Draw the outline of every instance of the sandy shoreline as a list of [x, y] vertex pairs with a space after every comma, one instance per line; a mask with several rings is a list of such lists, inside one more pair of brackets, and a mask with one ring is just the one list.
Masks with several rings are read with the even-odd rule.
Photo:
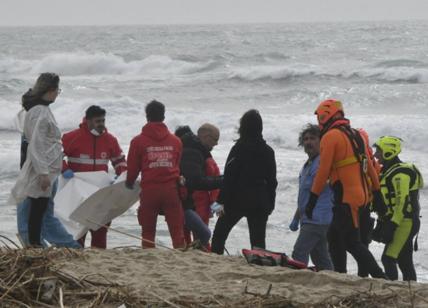
[[161, 249], [142, 250], [139, 246], [104, 250], [42, 249], [12, 249], [9, 242], [6, 246], [0, 246], [0, 307], [121, 307], [294, 307], [321, 307], [330, 308], [359, 307], [428, 307], [428, 284], [419, 283], [393, 282], [378, 279], [360, 278], [356, 276], [326, 271], [317, 273], [307, 270], [297, 270], [281, 267], [267, 267], [248, 265], [243, 257], [209, 254], [196, 250], [181, 251]]
[[[328, 306], [327, 303], [337, 303], [346, 298], [355, 297], [359, 294], [369, 294], [386, 298], [385, 307], [396, 304], [400, 307], [412, 307], [412, 300], [414, 307], [426, 307], [428, 303], [422, 299], [428, 298], [428, 284], [412, 283], [410, 294], [408, 283], [401, 282], [392, 282], [376, 279], [364, 279], [351, 275], [345, 275], [327, 271], [318, 273], [314, 273], [306, 270], [295, 270], [278, 267], [264, 267], [248, 265], [243, 257], [230, 257], [208, 254], [198, 251], [179, 252], [160, 249], [145, 250], [127, 249], [95, 250], [85, 250], [83, 257], [55, 261], [55, 267], [76, 277], [89, 277], [93, 280], [101, 282], [112, 282], [128, 286], [136, 296], [152, 293], [168, 301], [175, 302], [178, 298], [188, 297], [195, 298], [203, 302], [210, 298], [216, 298], [220, 304], [229, 305], [238, 299], [246, 299], [257, 298], [255, 294], [264, 295], [268, 290], [270, 285], [272, 285], [269, 297], [279, 297], [286, 298], [292, 306], [297, 307]], [[244, 293], [248, 283], [247, 291], [254, 295]]]

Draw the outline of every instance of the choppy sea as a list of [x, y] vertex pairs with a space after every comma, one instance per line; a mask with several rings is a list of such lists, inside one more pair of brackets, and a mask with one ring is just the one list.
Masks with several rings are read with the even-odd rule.
[[[52, 108], [63, 132], [76, 128], [88, 106], [96, 103], [107, 109], [107, 125], [110, 132], [117, 136], [125, 153], [132, 137], [138, 134], [145, 122], [144, 105], [154, 98], [165, 103], [167, 109], [166, 122], [170, 129], [186, 124], [195, 129], [204, 122], [211, 122], [221, 129], [221, 140], [212, 153], [222, 169], [227, 154], [236, 136], [239, 117], [249, 108], [258, 108], [264, 119], [264, 136], [276, 152], [279, 182], [276, 209], [268, 221], [267, 248], [291, 253], [297, 234], [289, 231], [288, 226], [296, 206], [298, 173], [306, 158], [297, 141], [299, 131], [307, 122], [315, 122], [314, 109], [321, 100], [334, 97], [343, 101], [346, 113], [354, 127], [366, 128], [372, 140], [389, 133], [404, 139], [403, 159], [417, 164], [424, 176], [428, 178], [428, 22], [413, 22], [307, 23], [239, 25], [84, 27], [0, 27], [0, 233], [13, 238], [16, 231], [16, 208], [5, 203], [18, 172], [20, 138], [13, 125], [13, 118], [20, 109], [20, 97], [31, 86], [40, 72], [50, 71], [60, 74], [62, 92]], [[414, 254], [418, 277], [422, 281], [428, 281], [428, 188], [421, 190], [422, 225], [419, 237], [419, 251]], [[247, 224], [243, 219], [232, 231], [226, 246], [231, 253], [238, 253], [241, 248], [249, 247]], [[112, 223], [114, 227], [138, 235], [140, 231], [136, 216], [137, 209], [133, 208]], [[109, 247], [140, 244], [135, 240], [110, 231], [108, 239]], [[157, 239], [162, 243], [171, 245], [166, 225], [160, 218]], [[374, 243], [370, 246], [378, 261], [382, 252], [382, 245]], [[349, 257], [349, 271], [356, 274], [356, 263]]]

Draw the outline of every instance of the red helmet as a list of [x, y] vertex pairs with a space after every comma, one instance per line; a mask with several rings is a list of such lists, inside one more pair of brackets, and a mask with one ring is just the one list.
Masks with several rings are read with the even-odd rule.
[[317, 115], [320, 126], [324, 126], [331, 118], [339, 112], [344, 116], [344, 112], [342, 104], [339, 100], [331, 99], [324, 101], [320, 103], [315, 112], [316, 116]]

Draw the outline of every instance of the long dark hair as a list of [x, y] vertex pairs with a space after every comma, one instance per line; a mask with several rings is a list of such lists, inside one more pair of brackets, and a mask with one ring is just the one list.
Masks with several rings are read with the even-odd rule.
[[240, 120], [240, 126], [238, 130], [239, 136], [239, 141], [253, 141], [258, 140], [263, 138], [262, 132], [263, 130], [263, 123], [262, 118], [258, 110], [252, 109], [244, 113]]
[[54, 73], [42, 73], [38, 78], [32, 89], [30, 89], [23, 95], [21, 100], [23, 108], [28, 111], [33, 107], [37, 105], [42, 105], [47, 106], [54, 102], [42, 100], [43, 95], [49, 91], [58, 89], [59, 85], [60, 79], [58, 75]]

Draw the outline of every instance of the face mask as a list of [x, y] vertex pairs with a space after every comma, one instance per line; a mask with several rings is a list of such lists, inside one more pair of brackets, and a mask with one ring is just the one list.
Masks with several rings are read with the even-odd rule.
[[100, 134], [96, 129], [93, 129], [90, 131], [91, 133], [92, 134], [95, 136], [100, 136]]

